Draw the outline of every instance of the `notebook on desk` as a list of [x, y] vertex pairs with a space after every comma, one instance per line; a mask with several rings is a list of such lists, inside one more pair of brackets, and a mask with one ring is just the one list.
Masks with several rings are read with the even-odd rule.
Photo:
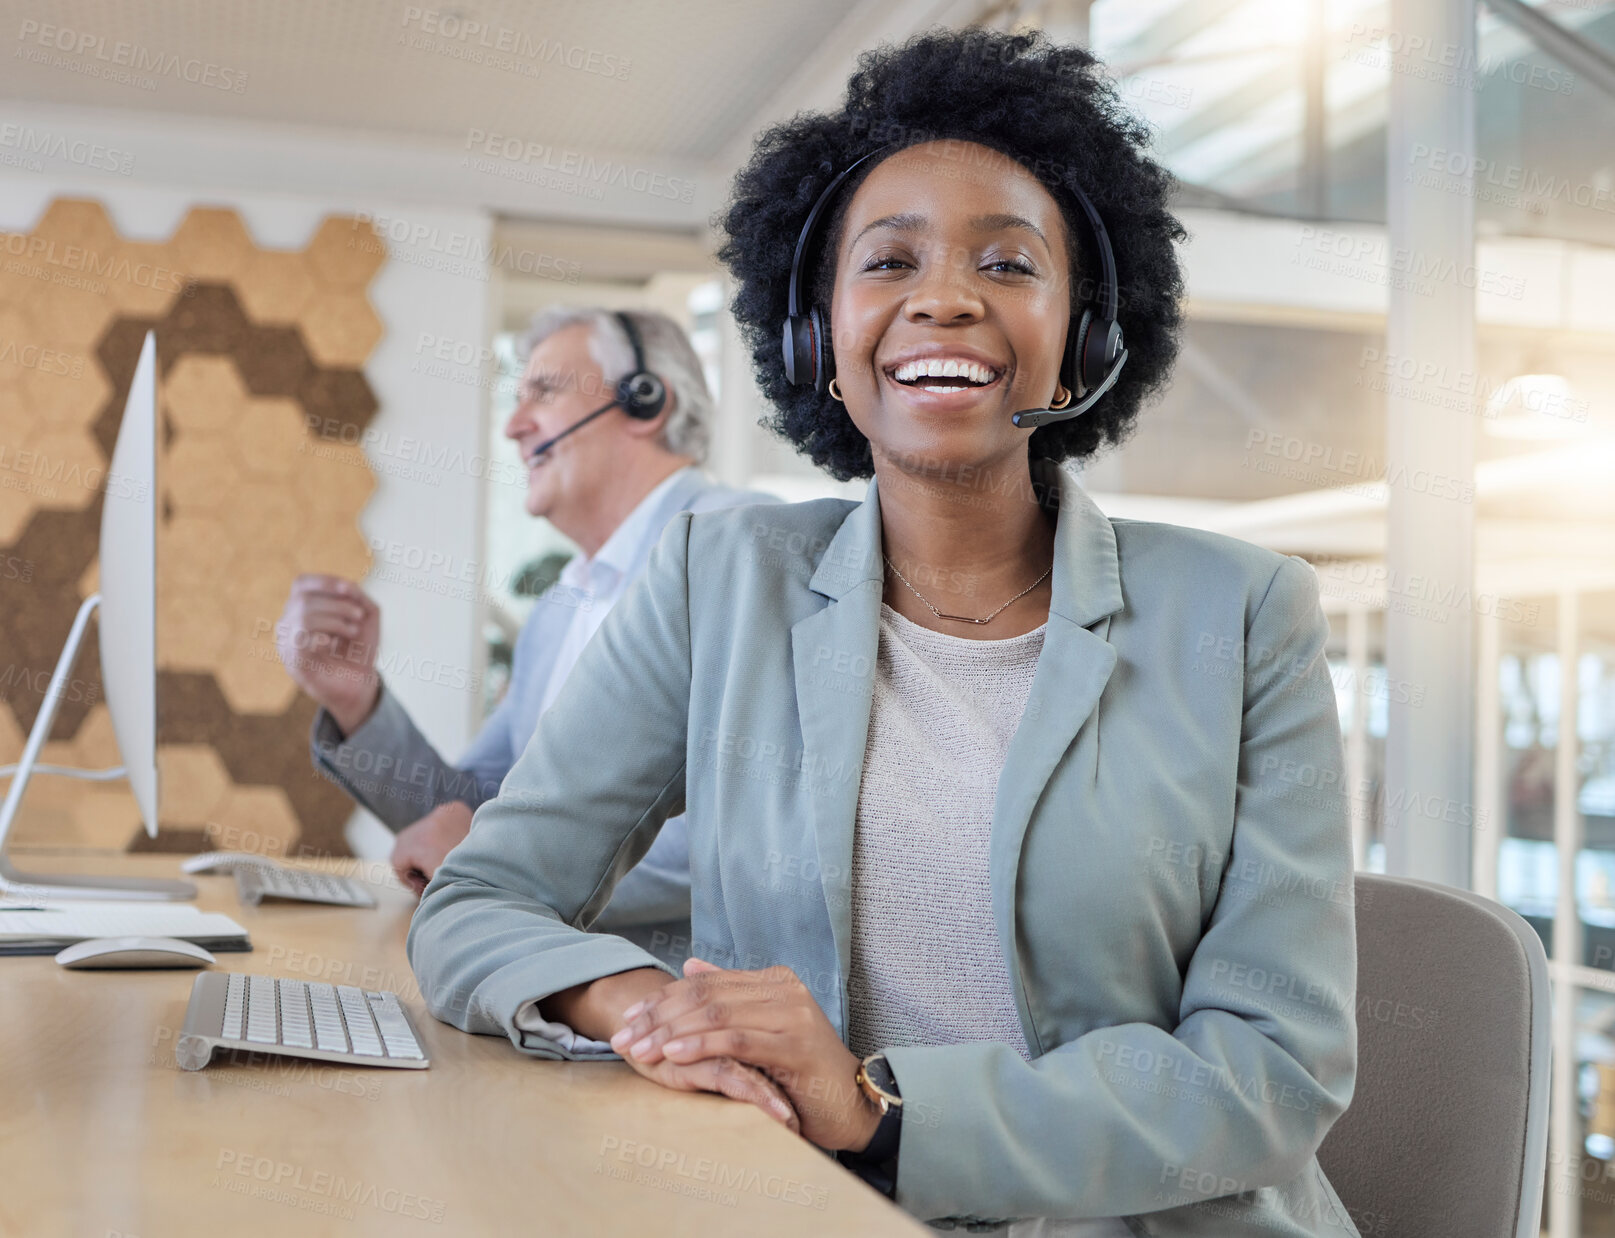
[[54, 954], [66, 946], [90, 938], [133, 936], [171, 937], [189, 941], [213, 952], [244, 952], [252, 949], [246, 929], [225, 914], [205, 913], [190, 905], [166, 906], [137, 902], [54, 903], [41, 907], [29, 903], [0, 904], [0, 956]]

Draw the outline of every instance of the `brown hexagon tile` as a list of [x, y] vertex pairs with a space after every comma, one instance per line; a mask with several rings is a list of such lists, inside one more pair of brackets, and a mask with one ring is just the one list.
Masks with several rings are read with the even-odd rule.
[[195, 207], [189, 212], [169, 242], [185, 271], [197, 279], [212, 281], [228, 281], [240, 274], [254, 245], [237, 212], [226, 208]]
[[57, 198], [51, 202], [31, 230], [37, 236], [46, 237], [71, 245], [98, 252], [106, 252], [118, 239], [101, 203], [87, 199]]
[[326, 529], [351, 527], [376, 489], [376, 478], [362, 449], [356, 445], [322, 442], [305, 454], [305, 462], [293, 479], [293, 484], [309, 515], [311, 527]]
[[159, 746], [158, 761], [160, 792], [160, 813], [162, 820], [186, 826], [199, 826], [205, 823], [231, 787], [231, 780], [213, 748], [204, 744], [180, 744], [166, 743]]
[[183, 596], [158, 596], [158, 659], [160, 668], [209, 672], [217, 663], [219, 653], [225, 643], [230, 619], [228, 608], [215, 596], [206, 593]]
[[293, 324], [320, 292], [304, 254], [292, 251], [255, 250], [249, 256], [239, 277], [233, 285], [246, 312], [258, 323]]
[[110, 283], [91, 276], [81, 276], [86, 286], [63, 285], [52, 289], [49, 296], [42, 297], [29, 311], [42, 339], [70, 354], [80, 354], [93, 347], [117, 312], [117, 306], [110, 296]]
[[33, 421], [66, 429], [88, 428], [94, 423], [111, 394], [111, 388], [97, 366], [91, 365], [71, 367], [67, 375], [37, 366], [26, 369], [19, 378], [19, 397], [26, 403]]
[[276, 554], [271, 551], [262, 554], [261, 561], [269, 570], [254, 573], [250, 580], [243, 580], [230, 593], [228, 608], [231, 615], [230, 631], [240, 644], [232, 649], [230, 656], [240, 653], [253, 658], [259, 655], [244, 652], [250, 643], [267, 647], [259, 660], [279, 662], [272, 649], [275, 642], [274, 626], [282, 614], [296, 573], [291, 564], [291, 554]]
[[379, 406], [362, 373], [355, 370], [317, 370], [311, 369], [297, 389], [297, 397], [309, 416], [312, 431], [323, 441], [356, 442]]
[[219, 434], [184, 433], [179, 435], [166, 454], [165, 467], [160, 470], [163, 491], [174, 505], [176, 514], [208, 516], [222, 523], [224, 510], [233, 502], [239, 480], [238, 473], [227, 439]]
[[250, 474], [271, 479], [287, 477], [299, 467], [305, 448], [310, 442], [302, 409], [293, 399], [259, 398], [251, 400], [244, 414], [235, 423], [232, 440], [237, 456]]
[[229, 579], [232, 571], [239, 563], [238, 553], [222, 523], [209, 512], [177, 510], [162, 527], [159, 536], [159, 589], [170, 588], [183, 592], [216, 588], [219, 581]]
[[194, 279], [192, 275], [177, 264], [177, 257], [168, 244], [122, 240], [113, 251], [114, 266], [105, 280], [107, 297], [119, 314], [155, 318], [166, 314], [174, 303], [185, 296]]
[[32, 496], [21, 489], [10, 486], [0, 486], [0, 544], [12, 546], [22, 537], [25, 528], [37, 509], [37, 505]]
[[383, 335], [382, 325], [363, 292], [327, 294], [315, 302], [298, 321], [310, 353], [317, 363], [332, 368], [360, 369]]
[[[38, 295], [42, 284], [32, 275], [35, 268], [23, 255], [0, 263], [0, 305], [17, 307], [25, 305]], [[48, 280], [48, 270], [45, 274]]]
[[71, 807], [72, 831], [77, 846], [106, 850], [123, 847], [131, 836], [138, 833], [144, 838], [144, 827], [137, 802], [126, 784], [111, 783], [107, 784], [86, 784], [86, 789]]
[[334, 523], [326, 525], [331, 531], [317, 546], [306, 549], [299, 557], [299, 565], [302, 571], [332, 574], [361, 583], [371, 570], [372, 556], [363, 535], [350, 524], [345, 526]]
[[105, 483], [106, 461], [97, 442], [87, 429], [42, 425], [29, 432], [25, 448], [34, 454], [33, 477], [43, 489], [34, 496], [39, 507], [59, 511], [77, 510], [91, 503]]
[[8, 708], [0, 708], [0, 763], [15, 763], [21, 756], [26, 744], [26, 735]]
[[272, 642], [237, 641], [213, 673], [221, 691], [234, 713], [281, 715], [297, 696], [298, 689], [277, 657]]
[[239, 474], [233, 478], [230, 499], [218, 512], [219, 519], [234, 544], [254, 557], [266, 550], [272, 552], [285, 551], [300, 544], [305, 523], [304, 507], [296, 493], [285, 485], [242, 478]]
[[99, 702], [90, 708], [71, 742], [72, 757], [70, 763], [85, 768], [106, 768], [123, 763], [108, 709], [104, 702]]
[[248, 785], [236, 784], [217, 808], [217, 821], [224, 829], [224, 836], [233, 840], [232, 848], [274, 855], [288, 855], [294, 850], [300, 834], [300, 824], [286, 793], [278, 786]]
[[38, 350], [40, 343], [36, 329], [19, 305], [0, 302], [0, 392], [7, 391], [18, 384], [24, 374], [38, 364]]
[[165, 371], [174, 358], [193, 352], [233, 355], [248, 388], [255, 391], [246, 362], [253, 355], [256, 332], [244, 313], [231, 287], [205, 281], [189, 285], [187, 294], [174, 300], [166, 317], [158, 325], [160, 369]]
[[[130, 834], [141, 827], [138, 805], [124, 783], [95, 784], [43, 777], [30, 784], [27, 800], [18, 820], [14, 840], [20, 847], [79, 848], [106, 850], [123, 847]], [[40, 758], [49, 763], [71, 763], [71, 756], [63, 750], [66, 745], [46, 744]]]
[[252, 394], [262, 396], [282, 396], [295, 394], [316, 373], [302, 337], [296, 326], [264, 327], [254, 332], [244, 352], [237, 353], [237, 361], [245, 384]]
[[233, 362], [229, 357], [189, 354], [175, 362], [161, 386], [165, 410], [177, 429], [204, 432], [212, 431], [235, 416], [235, 411], [246, 407], [250, 397]]
[[323, 221], [305, 251], [316, 280], [327, 288], [344, 291], [358, 291], [368, 284], [386, 260], [386, 244], [369, 222], [352, 217], [330, 216]]

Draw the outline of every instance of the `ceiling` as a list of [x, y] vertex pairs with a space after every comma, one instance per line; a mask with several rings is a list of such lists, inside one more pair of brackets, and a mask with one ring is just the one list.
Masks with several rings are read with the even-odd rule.
[[[0, 0], [1, 28], [14, 33], [0, 80], [0, 96], [39, 102], [325, 127], [463, 143], [472, 129], [509, 134], [578, 149], [653, 153], [667, 158], [712, 159], [738, 133], [749, 130], [759, 108], [796, 68], [805, 49], [815, 48], [853, 10], [858, 0], [815, 0], [810, 4], [765, 4], [750, 0], [682, 0], [678, 3], [484, 0], [441, 7], [361, 0], [273, 0], [180, 0], [135, 4], [122, 0], [85, 0], [69, 5], [33, 0]], [[141, 54], [159, 71], [142, 73], [143, 83], [107, 80], [103, 72]], [[184, 81], [184, 64], [214, 65], [214, 79], [237, 90]]]
[[[115, 110], [133, 118], [158, 114], [258, 122], [356, 137], [372, 134], [463, 150], [474, 132], [576, 151], [654, 157], [724, 183], [760, 127], [801, 108], [833, 106], [857, 51], [938, 24], [1046, 25], [1056, 37], [1084, 37], [1084, 26], [1064, 19], [1086, 7], [1085, 38], [1115, 76], [1124, 102], [1155, 130], [1155, 153], [1183, 183], [1186, 202], [1311, 217], [1301, 190], [1308, 12], [1319, 6], [1327, 77], [1322, 122], [1323, 217], [1375, 221], [1384, 219], [1384, 135], [1390, 72], [1383, 31], [1391, 16], [1386, 0], [818, 0], [811, 4], [726, 0], [614, 0], [472, 0], [440, 7], [375, 0], [148, 0], [0, 1], [0, 27], [16, 31], [0, 82], [0, 122], [5, 100]], [[1615, 185], [1615, 160], [1585, 133], [1615, 123], [1615, 103], [1589, 84], [1562, 98], [1497, 79], [1480, 90], [1478, 154], [1501, 165], [1523, 163], [1533, 172]], [[1610, 214], [1551, 200], [1517, 209], [1479, 199], [1480, 228], [1615, 244]], [[1615, 0], [1528, 0], [1550, 19], [1592, 44], [1615, 49]], [[1483, 65], [1552, 61], [1481, 5], [1476, 52]], [[161, 66], [137, 82], [108, 80], [121, 43], [130, 56]], [[206, 66], [236, 89], [215, 89], [183, 79], [186, 65]]]

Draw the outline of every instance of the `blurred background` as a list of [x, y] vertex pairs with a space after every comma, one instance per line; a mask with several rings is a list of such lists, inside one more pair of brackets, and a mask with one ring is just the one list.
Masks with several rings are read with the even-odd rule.
[[[159, 326], [163, 419], [159, 631], [164, 847], [193, 850], [227, 832], [235, 847], [386, 854], [387, 835], [307, 767], [308, 704], [278, 666], [270, 630], [298, 571], [332, 571], [361, 580], [383, 608], [382, 674], [443, 753], [458, 754], [500, 696], [521, 622], [574, 548], [522, 510], [523, 483], [501, 431], [513, 403], [522, 328], [553, 302], [662, 308], [689, 328], [720, 406], [709, 472], [792, 499], [847, 493], [758, 427], [762, 406], [729, 315], [709, 222], [759, 128], [802, 109], [836, 107], [858, 51], [938, 25], [1039, 26], [1097, 52], [1177, 179], [1189, 306], [1176, 380], [1124, 447], [1087, 463], [1082, 482], [1107, 513], [1214, 529], [1305, 558], [1317, 568], [1327, 612], [1359, 867], [1466, 885], [1514, 907], [1543, 934], [1555, 983], [1556, 1073], [1546, 1233], [1615, 1235], [1615, 127], [1615, 4], [1604, 0], [1050, 0], [819, 0], [816, 4], [485, 2], [441, 8], [386, 3], [2, 2], [0, 93], [0, 762], [17, 759], [72, 611], [95, 586], [95, 537], [108, 456], [142, 332]], [[120, 786], [40, 784], [19, 837], [43, 845], [142, 846], [132, 801]], [[87, 766], [115, 761], [91, 651], [44, 756]]]

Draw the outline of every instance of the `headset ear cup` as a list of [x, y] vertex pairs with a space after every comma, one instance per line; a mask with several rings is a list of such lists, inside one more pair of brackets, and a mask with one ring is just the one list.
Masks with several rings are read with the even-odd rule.
[[813, 326], [807, 315], [789, 315], [785, 320], [782, 343], [784, 366], [787, 381], [794, 385], [808, 385], [814, 383], [813, 364], [814, 350], [812, 340]]
[[812, 306], [809, 315], [812, 331], [812, 383], [818, 392], [825, 393], [835, 376], [835, 362], [822, 312], [818, 306]]
[[1082, 362], [1085, 352], [1086, 342], [1092, 323], [1092, 311], [1085, 307], [1076, 328], [1068, 332], [1066, 351], [1061, 370], [1061, 385], [1072, 393], [1073, 398], [1082, 398], [1091, 384], [1087, 381]]
[[661, 413], [666, 403], [666, 389], [661, 379], [648, 371], [640, 371], [626, 377], [619, 385], [617, 393], [619, 405], [629, 417], [639, 420], [652, 420]]
[[1113, 361], [1122, 350], [1122, 338], [1120, 325], [1115, 320], [1098, 325], [1098, 329], [1090, 331], [1083, 344], [1081, 359], [1085, 385], [1091, 388], [1103, 382]]

